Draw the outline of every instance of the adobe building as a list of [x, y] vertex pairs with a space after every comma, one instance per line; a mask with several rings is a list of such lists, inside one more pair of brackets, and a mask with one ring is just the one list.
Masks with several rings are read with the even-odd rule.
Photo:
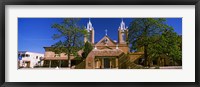
[[[126, 65], [128, 59], [129, 62], [130, 60], [130, 58], [133, 62], [137, 59], [142, 55], [143, 55], [143, 53], [139, 53], [139, 56], [135, 57], [135, 55], [131, 55], [133, 56], [132, 59], [125, 55], [129, 53], [129, 48], [127, 43], [126, 43], [128, 35], [128, 30], [126, 26], [125, 28], [125, 24], [123, 20], [123, 18], [118, 29], [118, 41], [115, 41], [110, 38], [107, 34], [107, 30], [105, 35], [99, 42], [95, 43], [95, 29], [94, 29], [90, 20], [90, 18], [86, 28], [88, 32], [89, 35], [84, 36], [84, 42], [88, 42], [87, 41], [91, 43], [93, 47], [93, 49], [88, 55], [84, 62], [83, 60], [84, 67], [82, 68], [91, 69], [114, 69], [123, 68], [127, 68], [131, 66], [136, 66], [134, 65]], [[50, 67], [52, 67], [52, 61], [53, 61], [59, 65], [57, 66], [64, 67], [68, 65], [66, 64], [65, 66], [65, 63], [67, 63], [67, 55], [63, 54], [63, 53], [58, 56], [53, 52], [49, 50], [52, 47], [44, 47], [45, 50], [44, 59], [46, 61], [44, 64], [45, 67], [45, 64]], [[77, 62], [73, 56], [69, 57], [71, 58], [72, 66], [78, 67], [79, 65], [74, 64]], [[77, 53], [81, 56], [82, 51], [80, 51]], [[64, 64], [62, 64], [61, 66], [61, 61], [62, 63], [64, 62]], [[135, 63], [130, 63], [133, 64]]]
[[[50, 67], [48, 68], [55, 67], [68, 67], [68, 57], [65, 53], [57, 54], [55, 52], [51, 51], [51, 47], [44, 47], [45, 51], [44, 56], [44, 62], [43, 67]], [[71, 62], [71, 66], [75, 67], [73, 66], [76, 65], [77, 61], [78, 62], [80, 61], [76, 60], [74, 56], [72, 54], [70, 57]], [[81, 57], [82, 51], [81, 49], [79, 52], [78, 50], [78, 55], [80, 55]]]
[[25, 51], [18, 51], [18, 68], [32, 68], [40, 66], [44, 66], [43, 65], [44, 60], [43, 62], [44, 54], [40, 53]]

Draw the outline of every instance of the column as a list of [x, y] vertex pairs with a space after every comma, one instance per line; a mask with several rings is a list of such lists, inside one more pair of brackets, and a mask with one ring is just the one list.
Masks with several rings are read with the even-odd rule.
[[99, 69], [103, 68], [102, 67], [102, 61], [103, 60], [99, 59]]
[[112, 67], [112, 57], [110, 60], [110, 70]]
[[98, 59], [95, 59], [95, 68], [98, 68]]
[[116, 60], [116, 68], [118, 68], [118, 58], [114, 59]]
[[112, 68], [116, 68], [116, 58], [113, 58], [112, 61]]
[[51, 59], [49, 63], [49, 68], [51, 68]]
[[100, 66], [99, 62], [100, 62], [98, 58], [97, 60], [97, 67], [99, 70], [99, 64]]
[[104, 58], [102, 58], [102, 68], [104, 68]]

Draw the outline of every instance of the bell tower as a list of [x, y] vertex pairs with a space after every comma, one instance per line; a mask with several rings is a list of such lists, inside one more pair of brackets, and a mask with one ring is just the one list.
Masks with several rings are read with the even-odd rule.
[[128, 30], [126, 26], [125, 28], [125, 24], [123, 20], [123, 18], [118, 29], [118, 43], [121, 44], [126, 44], [126, 42], [128, 38]]
[[87, 29], [88, 35], [84, 36], [84, 42], [88, 42], [87, 41], [91, 43], [92, 44], [94, 44], [94, 29], [90, 20], [90, 19], [89, 17], [89, 22], [87, 24], [86, 31]]

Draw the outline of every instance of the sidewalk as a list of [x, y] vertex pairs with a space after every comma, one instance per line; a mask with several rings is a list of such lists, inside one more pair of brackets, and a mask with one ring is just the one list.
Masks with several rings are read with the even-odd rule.
[[[161, 66], [163, 67], [159, 67], [159, 69], [182, 69], [182, 66]], [[155, 67], [150, 67], [150, 69], [155, 69]]]

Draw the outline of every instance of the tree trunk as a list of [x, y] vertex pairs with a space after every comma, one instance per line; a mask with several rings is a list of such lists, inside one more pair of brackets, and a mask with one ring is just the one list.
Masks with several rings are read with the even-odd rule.
[[175, 63], [174, 57], [173, 59], [173, 66], [177, 65]]
[[163, 57], [161, 60], [162, 62], [162, 66], [166, 65], [165, 64], [165, 61]]
[[147, 60], [148, 64], [148, 67], [151, 67], [151, 62], [150, 58], [147, 57], [148, 61]]
[[59, 62], [59, 66], [61, 69], [61, 59]]
[[147, 49], [147, 45], [145, 45], [144, 48], [144, 57], [145, 59], [144, 66], [148, 66], [148, 60]]
[[[145, 62], [145, 66], [149, 66], [150, 66], [149, 61], [149, 60], [147, 52], [148, 44], [145, 44], [144, 47], [144, 54]], [[146, 42], [148, 39], [148, 29], [149, 29], [147, 24], [146, 26], [146, 23], [143, 19], [143, 21], [145, 25], [144, 33], [145, 37], [144, 38]], [[151, 67], [149, 67], [149, 68], [150, 68]]]
[[68, 67], [71, 68], [71, 62], [70, 57], [70, 53], [68, 53]]
[[41, 63], [42, 61], [40, 59], [40, 66], [41, 68]]
[[157, 66], [160, 66], [160, 56], [158, 59]]

